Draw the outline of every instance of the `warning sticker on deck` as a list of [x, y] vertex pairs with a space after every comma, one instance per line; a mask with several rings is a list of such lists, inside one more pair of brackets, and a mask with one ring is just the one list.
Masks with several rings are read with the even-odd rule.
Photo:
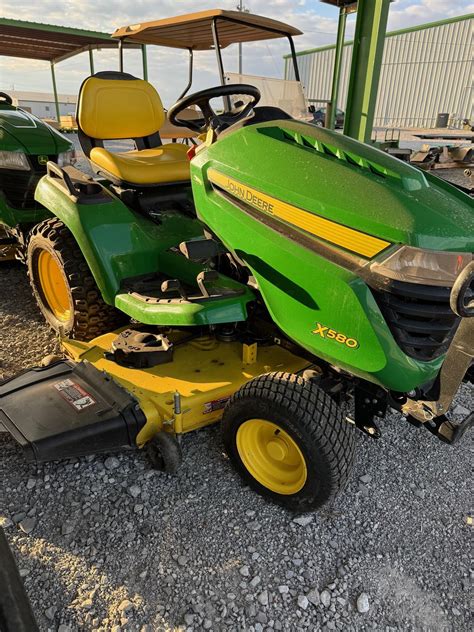
[[230, 396], [214, 400], [213, 400], [204, 404], [204, 408], [203, 413], [206, 414], [211, 413], [215, 411], [223, 409], [230, 398]]
[[78, 384], [69, 379], [65, 379], [65, 380], [58, 382], [53, 385], [62, 397], [72, 406], [78, 411], [81, 411], [90, 406], [96, 403], [95, 399]]

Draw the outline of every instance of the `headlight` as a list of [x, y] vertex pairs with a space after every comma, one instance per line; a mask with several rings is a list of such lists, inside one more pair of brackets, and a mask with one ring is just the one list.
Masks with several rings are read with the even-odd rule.
[[391, 279], [421, 284], [441, 286], [452, 286], [458, 275], [473, 258], [472, 253], [461, 253], [425, 250], [407, 246], [402, 246], [384, 260], [372, 263], [370, 267], [371, 271]]
[[0, 168], [5, 169], [28, 171], [30, 170], [30, 166], [27, 158], [25, 154], [21, 152], [9, 151], [2, 150], [0, 153]]
[[70, 149], [69, 151], [63, 152], [58, 155], [57, 163], [59, 167], [63, 167], [69, 165], [74, 165], [76, 161], [76, 158], [75, 149]]

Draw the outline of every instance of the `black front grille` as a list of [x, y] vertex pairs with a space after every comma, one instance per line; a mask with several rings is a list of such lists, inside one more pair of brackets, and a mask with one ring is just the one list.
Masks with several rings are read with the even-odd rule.
[[0, 169], [0, 189], [4, 195], [8, 204], [12, 207], [18, 209], [35, 209], [40, 206], [34, 199], [34, 194], [36, 186], [39, 180], [46, 172], [46, 164], [47, 160], [57, 161], [57, 156], [45, 156], [28, 156], [28, 160], [30, 164], [31, 170], [27, 171], [4, 169]]
[[449, 302], [451, 288], [422, 285], [411, 283], [393, 281], [385, 291], [372, 290], [383, 315], [397, 343], [406, 354], [417, 359], [427, 361], [434, 359], [446, 352], [460, 319], [452, 312]]

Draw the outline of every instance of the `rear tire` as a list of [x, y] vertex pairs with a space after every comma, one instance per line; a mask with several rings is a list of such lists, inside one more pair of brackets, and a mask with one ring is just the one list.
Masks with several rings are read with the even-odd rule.
[[260, 376], [250, 381], [237, 391], [227, 404], [222, 421], [222, 434], [226, 451], [237, 470], [243, 478], [255, 491], [292, 511], [299, 512], [313, 511], [332, 499], [346, 485], [354, 458], [355, 444], [354, 429], [345, 421], [343, 409], [335, 403], [332, 398], [317, 386], [297, 375], [279, 372]]
[[104, 302], [86, 261], [72, 234], [64, 224], [56, 218], [51, 218], [39, 224], [32, 229], [28, 242], [26, 258], [30, 283], [37, 303], [46, 320], [55, 331], [78, 340], [87, 341], [117, 328], [124, 322], [125, 318], [119, 311]]

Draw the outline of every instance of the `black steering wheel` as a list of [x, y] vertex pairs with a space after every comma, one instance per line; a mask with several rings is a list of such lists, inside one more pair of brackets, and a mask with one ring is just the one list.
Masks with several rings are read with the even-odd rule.
[[11, 96], [4, 92], [0, 92], [0, 102], [5, 102], [10, 105], [12, 105], [12, 98]]
[[[168, 118], [171, 124], [181, 127], [187, 127], [197, 132], [201, 133], [211, 128], [217, 131], [222, 131], [239, 120], [247, 117], [252, 110], [259, 101], [261, 97], [260, 91], [254, 86], [246, 84], [227, 84], [203, 90], [184, 97], [175, 103], [168, 111]], [[242, 95], [251, 97], [249, 101], [235, 106], [231, 109], [218, 114], [213, 109], [210, 104], [211, 98], [224, 98], [225, 107], [230, 107], [229, 96]], [[192, 106], [197, 106], [201, 111], [204, 117], [196, 119], [181, 119], [177, 116], [184, 110]]]

